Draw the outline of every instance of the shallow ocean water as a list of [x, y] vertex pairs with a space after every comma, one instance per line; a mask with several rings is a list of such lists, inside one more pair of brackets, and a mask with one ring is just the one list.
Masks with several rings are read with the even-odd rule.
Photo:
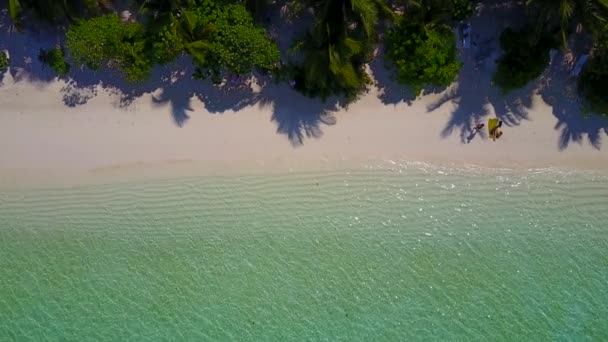
[[0, 341], [48, 340], [61, 341], [118, 340], [511, 340], [608, 340], [608, 175], [550, 171], [497, 171], [455, 170], [425, 166], [395, 167], [387, 168], [264, 176], [212, 177], [89, 186], [80, 188], [0, 191]]

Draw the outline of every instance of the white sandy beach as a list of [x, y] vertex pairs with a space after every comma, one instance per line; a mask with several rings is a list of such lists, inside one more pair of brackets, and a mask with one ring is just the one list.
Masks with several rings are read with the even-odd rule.
[[[392, 162], [421, 161], [448, 165], [511, 168], [548, 168], [608, 170], [607, 120], [594, 117], [586, 119], [581, 116], [572, 93], [575, 81], [567, 79], [568, 71], [561, 54], [539, 82], [506, 97], [501, 96], [490, 84], [491, 69], [497, 54], [496, 41], [477, 37], [478, 47], [462, 54], [465, 65], [456, 83], [447, 90], [412, 101], [404, 101], [406, 90], [390, 81], [379, 60], [370, 68], [378, 82], [360, 99], [346, 108], [335, 109], [332, 105], [303, 97], [285, 85], [267, 85], [261, 89], [219, 90], [206, 83], [189, 79], [188, 74], [173, 83], [167, 75], [174, 65], [155, 72], [153, 79], [163, 80], [131, 88], [107, 75], [76, 71], [68, 80], [56, 79], [33, 57], [45, 40], [15, 33], [4, 33], [2, 48], [9, 48], [12, 63], [0, 86], [0, 187], [8, 187], [29, 184], [77, 184], [92, 179], [99, 181], [113, 177], [122, 179], [250, 172], [283, 172], [358, 167]], [[504, 121], [503, 136], [495, 142], [488, 138], [487, 128], [466, 143], [474, 124], [495, 116]]]
[[[608, 149], [602, 146], [600, 139], [605, 139], [605, 126], [590, 141], [589, 132], [575, 132], [552, 114], [552, 109], [539, 98], [534, 98], [526, 118], [513, 123], [505, 120], [504, 135], [496, 142], [488, 139], [486, 129], [467, 143], [461, 140], [462, 125], [456, 124], [451, 132], [445, 132], [457, 106], [450, 102], [431, 112], [426, 109], [438, 96], [429, 96], [411, 104], [384, 105], [373, 91], [348, 108], [319, 117], [319, 104], [283, 87], [272, 89], [273, 93], [281, 97], [280, 104], [253, 104], [237, 111], [227, 110], [222, 113], [210, 113], [198, 99], [193, 98], [187, 115], [191, 117], [178, 127], [173, 117], [171, 103], [154, 105], [151, 95], [144, 95], [126, 108], [118, 108], [116, 96], [100, 93], [83, 105], [68, 108], [62, 101], [62, 82], [54, 82], [41, 88], [28, 82], [13, 83], [7, 79], [0, 91], [0, 173], [3, 186], [44, 179], [70, 184], [80, 177], [86, 177], [124, 173], [126, 177], [167, 176], [166, 172], [191, 175], [252, 170], [263, 172], [333, 168], [337, 165], [347, 167], [394, 161], [423, 161], [443, 164], [514, 168], [535, 168], [554, 167], [572, 169], [608, 169]], [[303, 119], [294, 121], [284, 117], [292, 110]], [[277, 129], [282, 125], [287, 126], [283, 133]], [[491, 109], [482, 121], [493, 115]], [[302, 141], [296, 136], [302, 133]]]

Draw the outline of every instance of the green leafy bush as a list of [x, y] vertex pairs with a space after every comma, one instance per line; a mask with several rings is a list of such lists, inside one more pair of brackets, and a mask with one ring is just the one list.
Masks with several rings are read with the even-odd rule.
[[212, 0], [200, 0], [190, 7], [182, 9], [170, 17], [170, 23], [166, 25], [159, 31], [158, 38], [153, 44], [154, 57], [158, 62], [163, 63], [170, 61], [184, 52], [192, 56], [197, 66], [196, 78], [205, 78], [211, 75], [216, 81], [223, 70], [239, 74], [247, 73], [256, 68], [269, 70], [275, 68], [279, 60], [279, 51], [275, 44], [268, 38], [264, 29], [256, 26], [251, 15], [243, 5], [228, 5]]
[[182, 38], [174, 25], [167, 25], [161, 29], [152, 45], [153, 47], [153, 57], [155, 61], [161, 64], [165, 64], [172, 61], [184, 52], [184, 42]]
[[535, 39], [533, 32], [525, 30], [517, 33], [509, 28], [503, 31], [500, 38], [501, 46], [504, 52], [498, 61], [497, 69], [493, 77], [495, 83], [505, 94], [515, 89], [523, 87], [542, 74], [549, 62], [549, 51], [553, 48], [559, 47], [559, 40], [552, 36], [544, 35], [539, 39]]
[[386, 43], [387, 57], [392, 63], [397, 73], [397, 79], [400, 83], [411, 86], [418, 95], [424, 86], [447, 86], [452, 83], [460, 70], [461, 64], [456, 59], [455, 37], [451, 31], [430, 27], [426, 28], [420, 24], [404, 21], [388, 32]]
[[67, 63], [65, 59], [64, 52], [62, 48], [53, 48], [47, 51], [41, 49], [39, 57], [41, 61], [47, 65], [56, 72], [60, 75], [64, 75], [68, 73], [70, 69], [70, 64]]
[[146, 42], [143, 27], [137, 23], [123, 23], [118, 16], [112, 14], [81, 21], [69, 28], [66, 34], [67, 39], [66, 46], [75, 62], [85, 65], [91, 69], [96, 70], [104, 66], [114, 68], [125, 74], [127, 79], [133, 81], [143, 80], [147, 77], [152, 67], [152, 62], [146, 52]]
[[220, 64], [229, 70], [238, 74], [250, 72], [254, 67], [268, 70], [274, 68], [278, 62], [280, 57], [277, 46], [267, 37], [265, 31], [261, 28], [255, 26], [252, 18], [244, 6], [237, 5], [226, 6], [226, 20], [217, 24], [217, 37], [211, 49], [212, 53], [216, 55]]
[[8, 69], [9, 63], [9, 58], [6, 52], [2, 51], [1, 53], [0, 51], [0, 72], [4, 72]]

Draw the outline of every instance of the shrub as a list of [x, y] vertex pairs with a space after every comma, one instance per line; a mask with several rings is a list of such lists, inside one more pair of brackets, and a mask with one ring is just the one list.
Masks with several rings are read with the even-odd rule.
[[39, 59], [60, 75], [64, 75], [68, 73], [70, 69], [70, 65], [65, 60], [64, 50], [61, 48], [53, 48], [47, 51], [41, 49], [39, 56]]
[[93, 18], [79, 22], [69, 28], [66, 34], [67, 39], [66, 46], [75, 62], [85, 65], [94, 71], [104, 66], [108, 66], [116, 69], [125, 74], [127, 79], [133, 81], [142, 80], [147, 77], [152, 67], [152, 62], [145, 52], [146, 42], [143, 27], [138, 23], [123, 23], [117, 15], [112, 14]]
[[216, 55], [221, 65], [237, 74], [250, 72], [255, 67], [268, 70], [274, 68], [280, 59], [278, 48], [266, 35], [264, 29], [255, 26], [252, 17], [243, 6], [235, 5], [227, 6], [227, 19], [225, 23], [219, 23], [217, 31], [218, 33], [216, 41], [213, 45], [212, 53]]
[[427, 28], [420, 24], [403, 21], [388, 33], [386, 44], [387, 50], [387, 57], [393, 64], [396, 69], [398, 82], [411, 86], [418, 95], [424, 86], [447, 86], [453, 82], [462, 64], [456, 60], [455, 38], [452, 32], [448, 30]]
[[496, 72], [493, 77], [494, 83], [505, 93], [524, 86], [541, 75], [548, 64], [550, 58], [549, 53], [550, 50], [559, 46], [559, 40], [554, 37], [546, 34], [539, 39], [534, 39], [534, 34], [530, 31], [525, 30], [520, 32], [516, 32], [507, 27], [501, 34], [500, 41], [504, 54], [499, 58]]
[[151, 44], [153, 50], [152, 54], [155, 60], [161, 63], [165, 63], [172, 60], [184, 52], [192, 56], [197, 68], [194, 76], [198, 79], [210, 77], [216, 82], [221, 82], [221, 74], [226, 71], [238, 74], [242, 74], [250, 72], [256, 68], [268, 70], [275, 68], [279, 60], [279, 52], [276, 44], [268, 38], [264, 29], [256, 26], [251, 15], [243, 5], [236, 4], [226, 5], [219, 1], [205, 0], [196, 3], [192, 3], [190, 7], [184, 8], [175, 15], [171, 15], [169, 22], [160, 29], [155, 42]]

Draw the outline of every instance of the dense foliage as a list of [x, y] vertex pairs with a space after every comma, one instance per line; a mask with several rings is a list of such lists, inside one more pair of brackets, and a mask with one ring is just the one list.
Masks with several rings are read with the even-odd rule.
[[562, 42], [566, 45], [568, 35], [575, 31], [577, 25], [581, 25], [592, 34], [596, 35], [604, 29], [608, 12], [608, 0], [528, 0], [527, 4], [531, 10], [532, 14], [535, 18], [536, 28], [536, 34], [541, 35], [551, 32], [560, 31], [562, 38]]
[[[384, 43], [387, 61], [399, 82], [411, 86], [418, 92], [426, 86], [447, 86], [456, 78], [461, 65], [458, 61], [453, 28], [467, 21], [481, 0], [289, 0], [285, 3], [268, 0], [32, 0], [7, 0], [7, 12], [17, 29], [28, 29], [41, 21], [45, 31], [50, 23], [66, 31], [65, 50], [57, 48], [41, 52], [40, 59], [61, 76], [70, 72], [70, 64], [83, 65], [95, 70], [109, 68], [119, 72], [130, 81], [145, 80], [154, 66], [170, 63], [182, 55], [190, 55], [195, 66], [194, 78], [209, 78], [219, 84], [231, 74], [241, 75], [257, 70], [271, 73], [277, 80], [288, 81], [297, 90], [307, 95], [320, 97], [341, 96], [354, 100], [371, 82], [366, 66], [375, 56], [379, 43]], [[542, 74], [547, 66], [550, 48], [566, 47], [574, 32], [582, 33], [593, 42], [590, 58], [579, 78], [579, 90], [594, 111], [606, 112], [606, 73], [608, 0], [525, 0], [528, 15], [520, 21], [529, 25], [522, 31], [505, 30], [500, 38], [503, 54], [498, 60], [493, 82], [505, 92], [524, 86]], [[263, 27], [279, 9], [283, 15], [286, 8], [290, 18], [297, 16], [310, 19], [310, 26], [304, 28], [294, 40], [289, 51], [281, 56], [275, 43]], [[0, 55], [0, 67], [6, 70], [8, 63], [7, 55]], [[120, 18], [118, 14], [125, 8], [131, 12], [130, 18]]]
[[56, 47], [51, 49], [47, 51], [41, 49], [39, 56], [39, 58], [43, 63], [47, 65], [57, 73], [60, 75], [64, 75], [68, 73], [70, 69], [70, 64], [66, 62], [64, 53], [64, 49]]
[[[143, 22], [124, 22], [115, 14], [108, 14], [78, 20], [68, 28], [66, 35], [66, 46], [76, 64], [84, 65], [96, 71], [107, 66], [123, 73], [128, 80], [135, 81], [145, 80], [155, 63], [162, 64], [168, 63], [184, 53], [190, 54], [199, 69], [198, 75], [219, 77], [225, 71], [238, 74], [251, 72], [254, 68], [271, 69], [276, 67], [280, 57], [276, 45], [266, 36], [266, 32], [255, 24], [251, 15], [243, 4], [227, 4], [220, 0], [139, 0]], [[53, 68], [58, 67], [63, 73], [66, 65], [55, 64]], [[85, 6], [90, 14], [92, 6]]]
[[[275, 67], [279, 60], [279, 51], [275, 44], [268, 39], [264, 30], [256, 26], [250, 13], [241, 5], [234, 5], [222, 6], [218, 4], [213, 4], [209, 1], [204, 1], [205, 6], [198, 7], [198, 21], [202, 26], [201, 35], [207, 37], [207, 43], [199, 45], [205, 51], [208, 56], [206, 60], [202, 58], [197, 58], [201, 68], [206, 68], [216, 72], [221, 68], [233, 73], [240, 74], [251, 72], [255, 68], [270, 70]], [[196, 55], [191, 49], [187, 49], [188, 53]]]
[[8, 69], [10, 60], [6, 52], [2, 51], [0, 53], [0, 72], [4, 72]]
[[296, 61], [291, 70], [295, 81], [295, 88], [310, 96], [317, 96], [324, 98], [334, 95], [341, 95], [351, 99], [355, 97], [371, 82], [364, 68], [365, 63], [370, 61], [373, 44], [377, 40], [376, 26], [381, 15], [393, 19], [394, 14], [383, 0], [309, 0], [306, 4], [314, 11], [315, 21], [313, 25], [294, 45], [292, 50], [296, 56]]
[[113, 68], [125, 74], [126, 78], [130, 80], [143, 80], [148, 74], [152, 67], [152, 62], [145, 52], [146, 42], [143, 27], [138, 23], [123, 23], [117, 15], [111, 14], [80, 21], [70, 27], [66, 34], [66, 46], [69, 50], [71, 56], [76, 63], [85, 65], [91, 69], [97, 70], [105, 66]]
[[440, 30], [430, 27], [426, 28], [422, 25], [403, 20], [397, 27], [389, 32], [387, 38], [387, 57], [394, 65], [397, 75], [397, 81], [410, 86], [419, 94], [422, 88], [426, 86], [447, 86], [453, 82], [462, 64], [456, 60], [455, 36], [449, 30]]
[[255, 25], [252, 16], [243, 5], [237, 4], [226, 5], [219, 1], [209, 0], [190, 1], [188, 5], [182, 8], [170, 4], [166, 1], [154, 1], [155, 8], [161, 7], [172, 11], [165, 20], [154, 21], [148, 27], [148, 34], [151, 38], [151, 58], [158, 63], [167, 63], [184, 53], [191, 55], [198, 69], [196, 75], [202, 78], [210, 76], [218, 82], [223, 72], [242, 74], [250, 72], [256, 68], [268, 70], [275, 68], [280, 58], [278, 48], [267, 36], [265, 30]]
[[503, 56], [499, 58], [497, 68], [493, 79], [495, 83], [505, 93], [524, 86], [541, 75], [547, 66], [550, 58], [549, 53], [550, 49], [557, 47], [558, 43], [553, 37], [546, 35], [537, 40], [527, 31], [516, 32], [510, 29], [505, 29], [501, 35], [500, 40], [501, 46], [504, 52]]

